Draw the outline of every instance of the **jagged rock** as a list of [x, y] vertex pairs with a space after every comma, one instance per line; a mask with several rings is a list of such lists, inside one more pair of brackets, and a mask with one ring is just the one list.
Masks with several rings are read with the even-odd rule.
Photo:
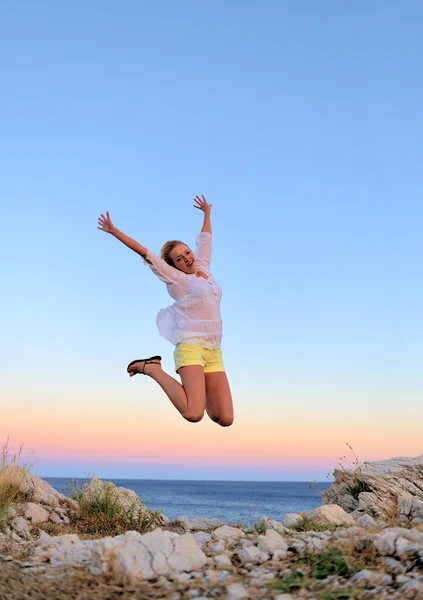
[[10, 525], [13, 533], [17, 534], [20, 538], [29, 539], [31, 536], [30, 530], [30, 526], [27, 520], [20, 516], [16, 516], [11, 520]]
[[87, 563], [91, 558], [91, 540], [83, 541], [75, 534], [67, 534], [67, 535], [51, 537], [46, 538], [43, 536], [38, 547], [35, 550], [34, 554], [37, 559], [50, 562], [54, 566], [64, 565], [69, 566], [80, 566]]
[[161, 575], [167, 575], [184, 571], [191, 571], [203, 568], [207, 562], [207, 557], [201, 550], [192, 534], [187, 533], [181, 536], [172, 532], [157, 529], [149, 533], [142, 535], [136, 532], [128, 532], [124, 535], [92, 541], [92, 557], [90, 569], [93, 573], [114, 573], [122, 577], [131, 584], [144, 579], [154, 579]]
[[398, 515], [399, 520], [406, 523], [409, 522], [418, 524], [419, 523], [423, 523], [423, 500], [419, 500], [408, 493], [402, 493], [398, 498]]
[[[383, 461], [365, 462], [355, 470], [335, 469], [334, 474], [335, 481], [328, 490], [322, 492], [323, 504], [337, 504], [348, 512], [357, 511], [362, 514], [366, 513], [376, 518], [385, 518], [393, 515], [397, 512], [398, 497], [404, 493], [409, 493], [418, 500], [423, 501], [423, 455], [414, 458], [398, 457]], [[351, 497], [358, 503], [355, 507]]]
[[65, 506], [70, 508], [79, 514], [80, 509], [78, 504], [73, 500], [57, 491], [45, 481], [39, 477], [28, 472], [27, 472], [24, 479], [24, 487], [23, 491], [33, 503], [45, 505], [48, 507], [61, 507]]

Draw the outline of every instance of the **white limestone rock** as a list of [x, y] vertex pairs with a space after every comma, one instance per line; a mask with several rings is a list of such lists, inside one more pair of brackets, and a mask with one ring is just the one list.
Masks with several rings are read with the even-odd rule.
[[201, 569], [207, 564], [207, 558], [196, 541], [192, 534], [187, 533], [181, 536], [172, 532], [157, 529], [142, 536], [136, 532], [128, 532], [124, 535], [113, 538], [105, 538], [93, 541], [92, 552], [92, 559], [90, 567], [93, 573], [108, 572], [119, 574], [129, 583], [156, 578], [160, 575], [168, 575], [184, 571], [188, 572]]
[[48, 561], [54, 566], [72, 566], [77, 567], [88, 563], [91, 558], [92, 540], [80, 540], [78, 536], [74, 534], [67, 534], [62, 536], [50, 536], [46, 539], [43, 535], [43, 538], [38, 540], [40, 542], [34, 553], [35, 558], [42, 561]]
[[[378, 519], [392, 516], [397, 511], [398, 498], [404, 493], [410, 494], [418, 500], [423, 501], [423, 454], [415, 458], [401, 457], [396, 457], [389, 460], [369, 462], [365, 462], [357, 468], [352, 470], [342, 469], [334, 469], [335, 480], [329, 489], [322, 493], [323, 504], [338, 504], [347, 511], [357, 510], [362, 513], [366, 513]], [[352, 497], [359, 502], [356, 508], [352, 507], [351, 502], [345, 503], [346, 496]]]
[[288, 545], [282, 537], [277, 531], [269, 529], [265, 535], [261, 535], [257, 537], [257, 544], [260, 549], [261, 550], [268, 553], [273, 556], [274, 552], [279, 551], [279, 557], [282, 550], [287, 553], [288, 549]]
[[212, 539], [210, 534], [202, 531], [201, 531], [194, 533], [193, 536], [200, 545], [203, 545], [211, 541], [211, 539]]
[[216, 567], [219, 568], [228, 568], [232, 567], [232, 563], [230, 558], [228, 555], [224, 554], [219, 554], [221, 555], [216, 555], [214, 558]]
[[289, 529], [297, 526], [300, 521], [301, 521], [303, 517], [300, 513], [286, 513], [282, 520], [282, 525]]
[[228, 525], [223, 526], [218, 528], [213, 531], [212, 537], [217, 540], [222, 540], [229, 541], [233, 542], [245, 537], [245, 533], [241, 529], [233, 527]]
[[242, 584], [238, 583], [234, 583], [226, 586], [227, 596], [227, 600], [241, 600], [249, 597], [248, 591], [246, 589]]
[[238, 557], [241, 563], [241, 564], [245, 564], [259, 562], [260, 552], [261, 552], [257, 546], [252, 545], [250, 546], [246, 546], [237, 552]]
[[49, 507], [67, 507], [77, 513], [80, 513], [80, 507], [75, 501], [57, 491], [45, 481], [39, 477], [28, 472], [25, 476], [24, 487], [24, 493], [30, 498], [33, 503], [43, 505]]
[[339, 506], [335, 504], [327, 504], [316, 508], [313, 512], [313, 518], [323, 523], [327, 523], [333, 525], [344, 525], [346, 526], [355, 525], [355, 520], [343, 509]]
[[190, 519], [186, 516], [179, 516], [176, 521], [180, 522], [186, 531], [206, 531], [210, 530], [215, 529], [224, 525], [224, 522], [220, 520], [211, 518], [210, 519], [206, 518], [206, 519], [199, 517]]

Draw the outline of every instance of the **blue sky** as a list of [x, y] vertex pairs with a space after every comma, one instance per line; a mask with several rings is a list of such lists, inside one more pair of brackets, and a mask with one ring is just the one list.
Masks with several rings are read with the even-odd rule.
[[[0, 296], [2, 401], [11, 411], [0, 432], [18, 437], [32, 418], [43, 427], [58, 406], [87, 418], [100, 425], [104, 409], [127, 412], [129, 418], [140, 418], [140, 428], [173, 417], [176, 428], [186, 426], [151, 382], [136, 381], [137, 389], [124, 379], [126, 364], [135, 357], [161, 353], [166, 367], [172, 370], [172, 347], [158, 335], [154, 317], [169, 301], [164, 288], [131, 252], [95, 228], [99, 213], [109, 210], [116, 226], [157, 252], [166, 239], [178, 238], [192, 244], [202, 217], [192, 206], [192, 197], [203, 193], [213, 205], [214, 250], [213, 273], [223, 287], [224, 354], [240, 426], [249, 437], [258, 417], [264, 424], [260, 434], [266, 439], [266, 423], [297, 431], [311, 431], [309, 477], [321, 477], [328, 469], [313, 462], [314, 449], [324, 443], [328, 457], [338, 455], [340, 440], [351, 442], [364, 459], [417, 452], [420, 432], [404, 433], [410, 422], [422, 419], [422, 223], [422, 7], [420, 2], [213, 1], [99, 1], [63, 3], [44, 1], [6, 3], [0, 8], [1, 98], [0, 188], [3, 224], [0, 245], [3, 292]], [[55, 462], [50, 455], [48, 475], [62, 475], [62, 464], [80, 466], [70, 450]], [[204, 471], [186, 460], [179, 465], [178, 476], [204, 476]], [[72, 435], [59, 411], [50, 429]], [[251, 479], [261, 477], [266, 455], [251, 471]], [[291, 466], [271, 472], [273, 478], [292, 476]], [[22, 416], [22, 430], [12, 425], [14, 412]], [[158, 476], [169, 476], [175, 467], [164, 465]], [[358, 414], [370, 431], [363, 440]], [[139, 406], [142, 389], [148, 389], [149, 399]], [[123, 464], [113, 476], [128, 474]]]

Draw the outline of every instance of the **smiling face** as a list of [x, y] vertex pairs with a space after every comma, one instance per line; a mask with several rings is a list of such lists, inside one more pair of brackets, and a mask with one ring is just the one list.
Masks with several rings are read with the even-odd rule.
[[169, 257], [172, 261], [174, 266], [179, 270], [187, 274], [191, 274], [195, 273], [197, 268], [195, 256], [194, 254], [186, 244], [180, 243], [173, 248], [169, 253]]

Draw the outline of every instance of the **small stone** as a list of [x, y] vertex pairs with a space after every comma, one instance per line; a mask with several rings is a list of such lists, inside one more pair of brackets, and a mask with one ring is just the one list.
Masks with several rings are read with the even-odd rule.
[[416, 581], [410, 581], [406, 583], [400, 588], [401, 598], [415, 598], [417, 594], [419, 594], [422, 590], [423, 592], [423, 586], [420, 582]]
[[56, 513], [54, 512], [50, 514], [49, 519], [52, 523], [59, 524], [63, 524], [62, 518]]
[[213, 554], [220, 554], [224, 552], [225, 548], [225, 546], [223, 542], [217, 542], [219, 543], [211, 544], [207, 547], [209, 551]]
[[282, 537], [277, 531], [269, 529], [265, 535], [261, 535], [257, 537], [257, 544], [259, 548], [263, 551], [268, 553], [273, 554], [274, 551], [279, 550], [288, 551], [288, 546]]
[[393, 558], [389, 557], [383, 557], [382, 560], [385, 566], [385, 567], [388, 571], [398, 575], [399, 574], [403, 574], [406, 572], [406, 568], [404, 564], [401, 562]]
[[212, 539], [210, 534], [202, 531], [199, 531], [195, 533], [194, 532], [193, 536], [196, 540], [198, 543], [203, 544], [211, 541], [211, 539]]
[[238, 583], [233, 583], [235, 584], [228, 585], [226, 588], [227, 592], [228, 600], [240, 600], [244, 598], [248, 598], [248, 593], [244, 586]]
[[214, 557], [215, 563], [217, 567], [227, 568], [228, 567], [232, 567], [232, 563], [230, 557], [225, 554], [221, 554]]
[[253, 546], [246, 547], [238, 551], [237, 554], [241, 564], [253, 563], [258, 560], [259, 555], [260, 551], [257, 547], [253, 545]]

